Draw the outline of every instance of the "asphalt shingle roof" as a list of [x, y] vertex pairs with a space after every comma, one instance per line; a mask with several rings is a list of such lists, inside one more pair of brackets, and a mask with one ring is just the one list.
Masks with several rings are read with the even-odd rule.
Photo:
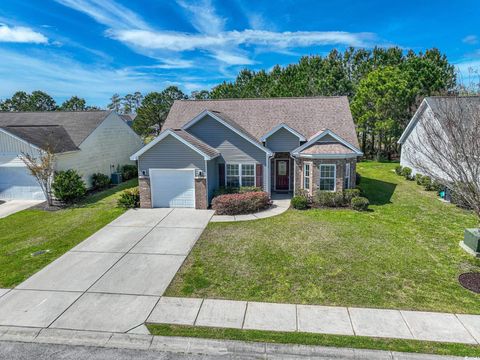
[[338, 97], [278, 98], [242, 99], [216, 100], [179, 100], [175, 101], [169, 113], [164, 126], [166, 128], [179, 128], [191, 120], [205, 110], [216, 112], [224, 119], [228, 118], [245, 132], [260, 142], [260, 138], [276, 126], [283, 123], [294, 129], [305, 137], [310, 138], [321, 129], [329, 129], [353, 145], [358, 147], [356, 132], [347, 97]]
[[337, 154], [335, 155], [342, 154], [355, 154], [352, 150], [346, 146], [340, 143], [317, 143], [303, 150], [300, 154], [331, 154], [329, 155]]
[[[52, 137], [54, 135], [62, 136], [66, 133], [76, 148], [103, 122], [103, 121], [112, 111], [84, 111], [72, 112], [52, 111], [50, 112], [0, 112], [0, 127], [22, 126], [27, 127], [32, 127], [32, 129], [51, 126], [58, 126], [64, 128], [64, 133], [59, 133], [63, 130], [54, 130], [55, 134], [51, 133]], [[33, 135], [34, 130], [25, 130], [37, 139], [39, 135]]]
[[181, 129], [173, 129], [174, 132], [185, 140], [204, 153], [212, 158], [217, 156], [220, 154], [217, 150], [189, 133], [188, 132]]

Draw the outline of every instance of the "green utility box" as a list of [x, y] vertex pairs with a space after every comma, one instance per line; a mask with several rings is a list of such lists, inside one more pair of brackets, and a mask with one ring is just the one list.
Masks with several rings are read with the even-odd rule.
[[475, 228], [471, 229], [465, 229], [464, 238], [464, 244], [475, 252], [480, 254], [480, 229], [478, 228]]

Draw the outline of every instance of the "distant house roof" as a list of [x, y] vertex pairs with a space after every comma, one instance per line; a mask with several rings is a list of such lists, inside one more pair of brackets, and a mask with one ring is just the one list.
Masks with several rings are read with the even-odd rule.
[[137, 115], [138, 114], [119, 114], [119, 115], [122, 119], [123, 120], [131, 127], [132, 127], [134, 121]]
[[294, 129], [306, 138], [311, 138], [321, 129], [330, 129], [353, 145], [358, 147], [358, 141], [347, 97], [337, 97], [277, 98], [241, 99], [217, 100], [176, 100], [172, 106], [164, 125], [165, 128], [180, 128], [205, 110], [217, 113], [223, 119], [230, 122], [260, 143], [262, 137], [275, 127], [282, 123]]
[[58, 125], [34, 126], [5, 126], [0, 128], [13, 135], [20, 138], [37, 147], [44, 150], [50, 150], [54, 153], [60, 153], [79, 150], [79, 149], [72, 140], [69, 135], [63, 127]]
[[103, 121], [112, 111], [84, 111], [72, 112], [52, 111], [50, 112], [0, 112], [0, 128], [1, 128], [43, 149], [46, 143], [48, 143], [60, 152], [77, 150], [80, 145]]

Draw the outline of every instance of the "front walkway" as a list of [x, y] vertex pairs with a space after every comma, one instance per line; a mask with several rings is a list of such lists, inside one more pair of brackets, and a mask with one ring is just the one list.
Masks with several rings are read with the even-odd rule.
[[214, 215], [211, 220], [213, 222], [224, 222], [245, 221], [254, 220], [271, 217], [278, 215], [288, 210], [290, 206], [291, 194], [273, 193], [272, 196], [272, 206], [267, 209], [253, 214], [237, 215]]
[[162, 297], [146, 322], [154, 323], [252, 330], [295, 332], [405, 339], [441, 342], [473, 344], [480, 344], [480, 315], [468, 315], [413, 311], [378, 309], [337, 307], [253, 302], [210, 299], [184, 298]]
[[213, 211], [188, 209], [140, 209], [130, 210], [22, 283], [12, 290], [0, 289], [0, 325], [116, 332], [126, 332], [144, 323], [147, 318], [213, 215]]
[[5, 202], [0, 204], [0, 218], [3, 218], [18, 212], [29, 208], [44, 202], [45, 201], [39, 200], [9, 200]]

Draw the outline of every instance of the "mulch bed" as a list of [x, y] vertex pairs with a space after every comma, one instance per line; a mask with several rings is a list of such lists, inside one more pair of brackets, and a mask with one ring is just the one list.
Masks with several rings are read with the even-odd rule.
[[471, 291], [476, 293], [480, 293], [480, 272], [472, 272], [468, 273], [464, 273], [460, 275], [458, 279], [461, 285], [465, 288]]

